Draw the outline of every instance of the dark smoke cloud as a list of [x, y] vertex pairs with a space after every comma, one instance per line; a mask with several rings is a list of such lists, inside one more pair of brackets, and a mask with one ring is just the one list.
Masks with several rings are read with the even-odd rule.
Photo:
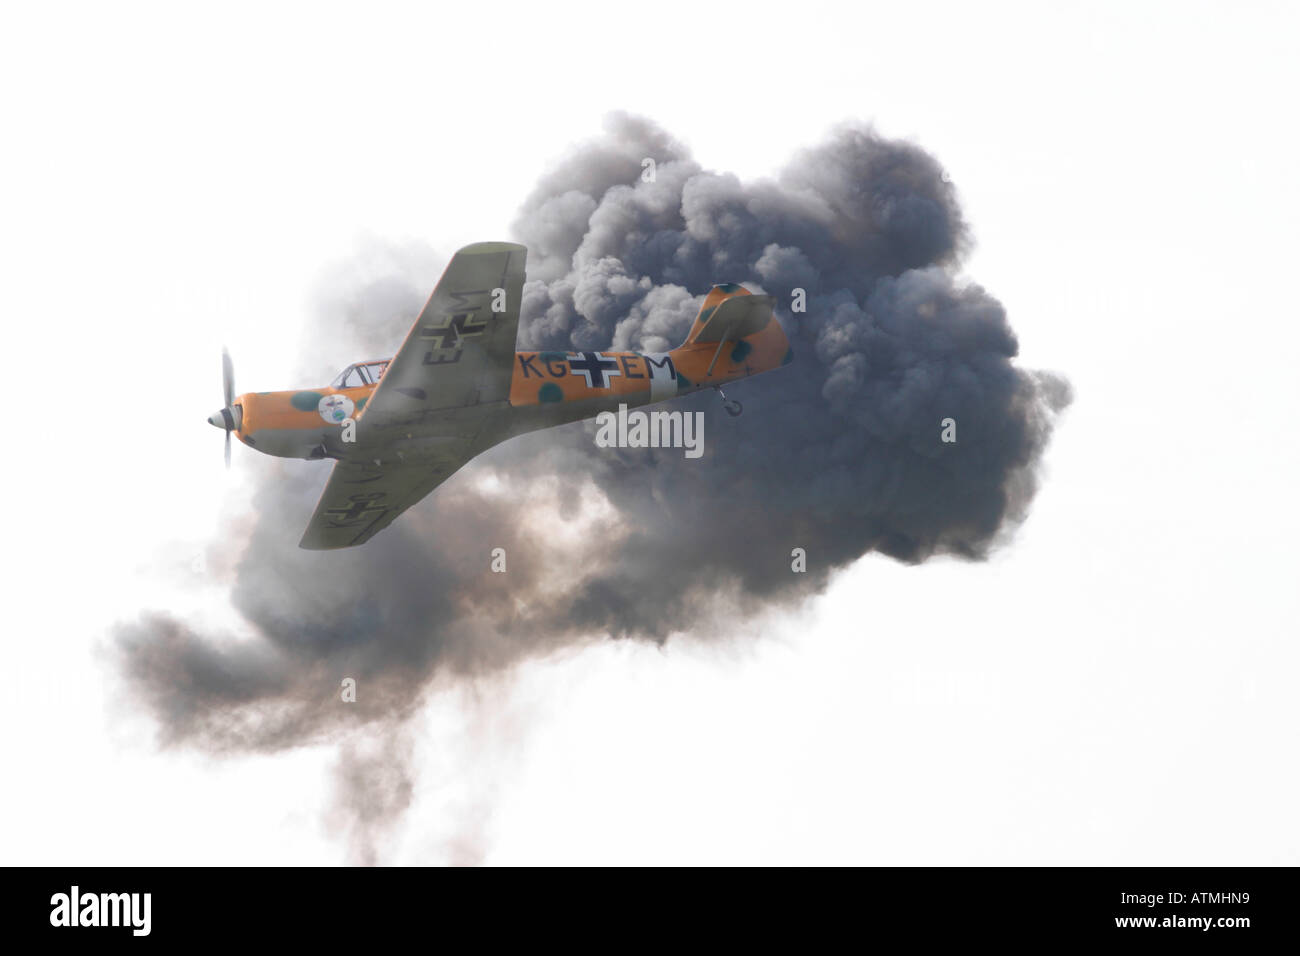
[[[265, 752], [325, 741], [343, 742], [337, 794], [356, 860], [370, 861], [384, 829], [410, 801], [409, 744], [375, 748], [356, 741], [408, 734], [406, 722], [438, 680], [503, 672], [513, 662], [579, 641], [621, 636], [661, 642], [676, 633], [713, 633], [822, 589], [833, 571], [874, 550], [911, 563], [940, 553], [982, 559], [1023, 519], [1035, 491], [1035, 467], [1070, 390], [1063, 378], [1014, 366], [1017, 343], [1000, 302], [956, 273], [969, 236], [952, 188], [934, 159], [914, 145], [884, 139], [866, 127], [846, 127], [796, 157], [776, 180], [751, 183], [703, 169], [668, 135], [647, 121], [616, 115], [602, 138], [576, 151], [543, 179], [523, 206], [514, 232], [530, 251], [520, 346], [664, 349], [681, 343], [706, 290], [727, 280], [776, 295], [797, 357], [793, 364], [728, 389], [747, 409], [738, 420], [724, 416], [713, 393], [685, 397], [677, 406], [706, 411], [706, 455], [690, 461], [679, 450], [597, 449], [587, 422], [527, 435], [491, 450], [363, 548], [338, 553], [304, 552], [295, 547], [325, 476], [320, 464], [281, 463], [253, 498], [256, 520], [239, 558], [230, 596], [257, 639], [233, 644], [203, 625], [158, 613], [117, 628], [114, 642], [130, 691], [156, 715], [163, 743], [219, 752]], [[369, 250], [323, 290], [309, 364], [320, 380], [353, 358], [388, 355], [403, 336], [438, 273], [436, 256], [420, 246]], [[508, 573], [488, 573], [492, 547], [507, 549]], [[357, 704], [339, 702], [339, 681], [358, 680]], [[958, 443], [940, 443], [940, 421], [956, 419]], [[808, 574], [790, 572], [794, 547], [807, 550]], [[788, 312], [796, 288], [806, 293], [806, 313]], [[655, 159], [655, 181], [642, 182], [643, 159]]]

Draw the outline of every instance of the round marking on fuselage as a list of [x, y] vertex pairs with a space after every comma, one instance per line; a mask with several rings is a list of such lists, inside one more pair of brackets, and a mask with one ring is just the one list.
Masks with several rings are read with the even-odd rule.
[[322, 418], [329, 424], [339, 424], [352, 415], [355, 407], [353, 401], [345, 395], [340, 394], [324, 395], [319, 401], [318, 410]]
[[558, 385], [552, 382], [548, 382], [540, 386], [538, 390], [538, 401], [542, 403], [551, 403], [563, 401], [563, 391]]

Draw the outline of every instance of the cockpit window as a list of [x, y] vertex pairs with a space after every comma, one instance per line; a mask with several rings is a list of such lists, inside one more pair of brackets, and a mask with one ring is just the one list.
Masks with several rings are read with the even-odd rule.
[[340, 389], [357, 387], [378, 384], [390, 360], [355, 364], [342, 371], [330, 384], [331, 388]]
[[359, 373], [356, 365], [347, 368], [336, 377], [330, 384], [331, 388], [339, 389], [356, 387], [362, 384]]

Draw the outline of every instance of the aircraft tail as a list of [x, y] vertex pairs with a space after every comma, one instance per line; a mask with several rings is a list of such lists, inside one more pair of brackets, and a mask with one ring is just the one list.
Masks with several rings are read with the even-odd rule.
[[771, 296], [754, 294], [738, 284], [728, 283], [714, 286], [707, 295], [683, 345], [683, 349], [697, 348], [707, 350], [712, 356], [704, 380], [713, 379], [716, 373], [730, 378], [765, 370], [787, 364], [793, 357], [788, 341], [774, 314], [775, 299]]
[[683, 345], [729, 340], [735, 341], [761, 330], [771, 320], [774, 301], [771, 296], [753, 294], [742, 286], [732, 283], [714, 285], [707, 295]]

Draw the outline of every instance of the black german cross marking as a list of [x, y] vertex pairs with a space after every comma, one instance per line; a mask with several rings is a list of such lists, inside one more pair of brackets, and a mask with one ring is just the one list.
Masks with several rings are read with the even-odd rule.
[[368, 494], [358, 494], [349, 496], [348, 501], [352, 503], [346, 508], [337, 508], [325, 510], [324, 515], [329, 516], [333, 519], [331, 523], [331, 527], [344, 527], [358, 522], [370, 515], [379, 515], [385, 512], [386, 508], [378, 505], [378, 501], [386, 497], [386, 492], [375, 492]]
[[621, 374], [616, 360], [606, 358], [599, 352], [584, 352], [566, 354], [570, 369], [570, 374], [580, 374], [585, 376], [589, 388], [609, 388], [606, 378]]
[[462, 339], [481, 335], [487, 326], [487, 318], [477, 310], [445, 314], [438, 324], [421, 326], [420, 338], [436, 342], [436, 347], [441, 350], [447, 350], [459, 347]]
[[431, 322], [420, 327], [419, 338], [428, 341], [432, 347], [424, 354], [423, 365], [448, 364], [458, 362], [461, 357], [464, 340], [481, 335], [488, 328], [489, 317], [482, 307], [471, 306], [474, 297], [488, 294], [491, 290], [468, 290], [449, 293], [450, 307]]

